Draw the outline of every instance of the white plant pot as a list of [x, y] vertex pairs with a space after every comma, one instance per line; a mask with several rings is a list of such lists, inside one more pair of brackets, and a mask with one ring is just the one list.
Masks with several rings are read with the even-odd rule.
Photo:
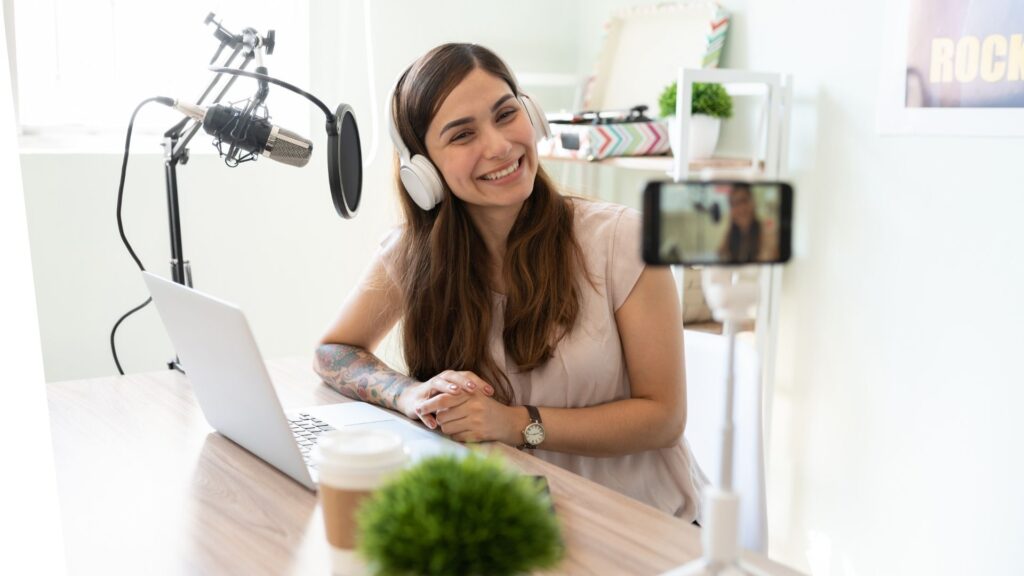
[[[690, 118], [690, 128], [688, 142], [689, 153], [690, 159], [705, 159], [713, 156], [720, 133], [721, 119], [703, 114], [693, 114]], [[668, 118], [670, 141], [674, 156], [678, 156], [676, 145], [679, 126], [674, 117]]]

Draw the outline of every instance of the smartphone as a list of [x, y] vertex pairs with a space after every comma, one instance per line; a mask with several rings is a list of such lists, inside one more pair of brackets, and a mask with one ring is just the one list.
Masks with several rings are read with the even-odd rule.
[[552, 514], [555, 513], [553, 500], [551, 496], [550, 487], [546, 477], [542, 475], [533, 475], [529, 477], [538, 487], [540, 492], [547, 497], [549, 504], [549, 509]]
[[541, 492], [545, 494], [550, 498], [550, 488], [546, 476], [540, 475], [532, 475], [531, 478], [533, 482], [537, 485]]
[[793, 190], [789, 184], [781, 182], [722, 181], [650, 181], [645, 186], [643, 203], [643, 257], [646, 263], [658, 265], [732, 265], [787, 262], [790, 258], [793, 202]]

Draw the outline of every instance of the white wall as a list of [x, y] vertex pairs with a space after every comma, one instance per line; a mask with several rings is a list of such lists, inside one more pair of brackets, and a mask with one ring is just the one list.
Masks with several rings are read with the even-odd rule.
[[[1013, 416], [1024, 397], [1015, 360], [1024, 312], [1024, 263], [1014, 254], [1024, 199], [1019, 193], [1020, 139], [879, 137], [874, 130], [882, 21], [891, 4], [881, 1], [737, 0], [724, 3], [735, 11], [724, 65], [794, 73], [797, 87], [790, 156], [797, 197], [796, 256], [785, 274], [769, 493], [772, 556], [820, 575], [1016, 573], [1014, 551], [1024, 544], [1024, 474], [1014, 439], [1024, 437], [1024, 420]], [[193, 259], [197, 286], [244, 306], [267, 356], [306, 353], [366, 262], [378, 238], [395, 219], [386, 146], [366, 175], [364, 207], [356, 221], [342, 221], [332, 214], [319, 157], [303, 172], [265, 162], [232, 171], [200, 156], [180, 170], [186, 254]], [[111, 155], [26, 156], [22, 159], [47, 378], [53, 380], [113, 373], [106, 340], [112, 321], [145, 293], [117, 238], [112, 215], [119, 158]], [[493, 46], [520, 72], [590, 71], [604, 13], [628, 2], [406, 2], [374, 1], [378, 101], [400, 68], [425, 49], [444, 40], [469, 39]], [[351, 102], [369, 132], [362, 46], [361, 2], [336, 7], [314, 1], [313, 90], [326, 100]], [[136, 155], [130, 166], [126, 216], [129, 234], [149, 266], [165, 271], [167, 247], [161, 159]], [[170, 350], [152, 310], [127, 322], [120, 338], [123, 361], [129, 371], [158, 369]]]
[[1017, 438], [1024, 437], [1024, 421], [1015, 414], [1024, 401], [1019, 365], [1020, 326], [1024, 318], [1024, 261], [1016, 256], [1024, 196], [1020, 196], [1021, 139], [929, 137], [880, 137], [874, 130], [884, 17], [895, 7], [884, 1], [760, 0], [748, 2], [737, 18], [745, 34], [741, 51], [732, 46], [731, 65], [794, 73], [796, 80], [796, 110], [792, 127], [791, 172], [797, 188], [797, 255], [785, 274], [783, 298], [774, 454], [786, 454], [785, 461], [772, 461], [770, 499], [776, 554], [807, 567], [808, 557], [830, 557], [831, 574], [1020, 574], [1019, 551], [1024, 541], [1024, 475]]

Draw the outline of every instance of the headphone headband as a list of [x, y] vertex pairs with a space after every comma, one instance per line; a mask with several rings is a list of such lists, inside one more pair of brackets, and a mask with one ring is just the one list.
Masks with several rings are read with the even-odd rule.
[[395, 95], [402, 78], [396, 83], [389, 94], [388, 103], [388, 109], [386, 115], [386, 120], [388, 131], [403, 163], [409, 162], [411, 156], [409, 148], [405, 145], [404, 141], [401, 137], [394, 120], [395, 108]]

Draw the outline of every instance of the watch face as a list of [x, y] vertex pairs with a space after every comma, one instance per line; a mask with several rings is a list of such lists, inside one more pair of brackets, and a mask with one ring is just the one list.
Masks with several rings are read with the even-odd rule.
[[545, 434], [543, 426], [539, 423], [533, 422], [526, 427], [523, 433], [525, 439], [528, 444], [536, 446], [544, 440]]

